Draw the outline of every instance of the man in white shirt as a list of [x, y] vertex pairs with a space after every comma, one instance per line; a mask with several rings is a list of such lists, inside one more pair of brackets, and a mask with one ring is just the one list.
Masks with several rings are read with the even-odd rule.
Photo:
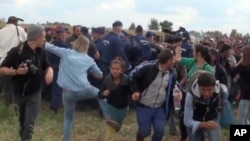
[[[10, 49], [14, 48], [12, 47], [17, 47], [20, 43], [25, 42], [27, 39], [27, 34], [24, 29], [20, 26], [18, 25], [18, 21], [23, 21], [23, 20], [14, 16], [10, 16], [8, 19], [6, 26], [1, 29], [0, 32], [0, 66], [5, 58]], [[1, 99], [4, 99], [5, 103], [6, 106], [10, 106], [9, 105], [12, 101], [11, 81], [11, 78], [7, 76], [1, 76], [0, 74], [0, 79], [1, 85], [0, 83], [1, 90], [0, 95]]]
[[21, 26], [18, 26], [18, 21], [23, 21], [23, 20], [14, 16], [10, 16], [8, 19], [6, 26], [0, 30], [0, 65], [2, 61], [5, 57], [6, 57], [7, 53], [11, 48], [16, 47], [18, 46], [20, 42], [25, 42], [27, 38], [27, 34]]

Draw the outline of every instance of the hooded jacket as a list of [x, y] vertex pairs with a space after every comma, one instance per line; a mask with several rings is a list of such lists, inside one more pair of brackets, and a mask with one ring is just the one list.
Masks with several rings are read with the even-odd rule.
[[[157, 76], [158, 72], [160, 71], [158, 67], [159, 66], [158, 62], [154, 63], [146, 63], [138, 67], [140, 67], [141, 68], [136, 67], [134, 72], [132, 71], [130, 75], [131, 77], [131, 83], [130, 88], [133, 94], [135, 92], [139, 92], [141, 93], [146, 89], [147, 89]], [[168, 85], [165, 89], [166, 94], [165, 105], [164, 103], [165, 108], [166, 118], [167, 120], [169, 117], [170, 106], [171, 108], [173, 105], [173, 96], [172, 94], [173, 90], [176, 80], [176, 71], [171, 69], [170, 71], [169, 69], [169, 74]]]
[[196, 131], [199, 127], [200, 122], [208, 121], [210, 120], [214, 120], [218, 123], [218, 119], [219, 113], [223, 106], [226, 100], [226, 95], [224, 94], [228, 93], [227, 88], [225, 85], [219, 83], [219, 81], [216, 82], [215, 89], [213, 96], [208, 100], [203, 99], [200, 92], [199, 87], [196, 80], [193, 84], [191, 90], [191, 92], [187, 94], [185, 102], [184, 119], [184, 123], [187, 127], [191, 127], [192, 129], [192, 133], [196, 132]]

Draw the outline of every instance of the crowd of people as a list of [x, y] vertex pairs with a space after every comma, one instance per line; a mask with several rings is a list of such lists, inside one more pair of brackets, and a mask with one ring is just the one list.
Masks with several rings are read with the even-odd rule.
[[[189, 32], [182, 28], [178, 32], [178, 36], [172, 32], [166, 32], [165, 41], [156, 33], [149, 31], [145, 34], [142, 26], [138, 25], [135, 30], [135, 35], [131, 35], [122, 29], [123, 25], [121, 21], [115, 21], [112, 25], [112, 31], [106, 32], [104, 27], [91, 28], [91, 33], [88, 28], [78, 25], [74, 26], [72, 35], [68, 35], [67, 29], [58, 25], [54, 33], [40, 25], [30, 24], [26, 31], [18, 25], [19, 18], [12, 16], [8, 18], [7, 25], [0, 30], [0, 50], [1, 98], [6, 106], [15, 103], [20, 125], [20, 137], [22, 141], [31, 141], [36, 119], [39, 113], [43, 91], [49, 87], [50, 99], [50, 109], [56, 113], [62, 106], [64, 111], [63, 136], [63, 141], [70, 141], [73, 118], [78, 103], [85, 103], [87, 99], [95, 99], [90, 104], [97, 101], [100, 114], [107, 125], [105, 139], [109, 141], [115, 140], [115, 133], [120, 131], [129, 109], [135, 109], [138, 128], [136, 136], [136, 141], [142, 141], [151, 134], [151, 128], [153, 128], [152, 141], [161, 141], [165, 133], [165, 125], [169, 124], [170, 134], [175, 135], [180, 134], [180, 141], [204, 141], [206, 137], [210, 141], [222, 141], [221, 128], [229, 128], [229, 124], [235, 124], [232, 112], [232, 105], [238, 106], [237, 119], [237, 124], [246, 125], [250, 124], [250, 71], [250, 43], [248, 39], [217, 38], [217, 40], [205, 40], [195, 43], [191, 40]], [[179, 130], [176, 129], [176, 112], [178, 110]], [[180, 107], [176, 108], [179, 103]]]

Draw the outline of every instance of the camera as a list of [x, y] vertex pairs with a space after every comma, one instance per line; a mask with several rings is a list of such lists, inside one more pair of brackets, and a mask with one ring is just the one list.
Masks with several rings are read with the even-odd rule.
[[175, 31], [174, 31], [167, 29], [165, 29], [161, 30], [165, 33], [166, 33], [164, 40], [164, 42], [171, 44], [177, 43], [183, 40], [183, 37], [182, 33], [186, 31], [186, 29], [182, 27], [180, 27], [179, 30]]
[[28, 68], [31, 73], [34, 74], [37, 72], [38, 68], [33, 64], [32, 65], [32, 61], [30, 60], [25, 60], [25, 64]]

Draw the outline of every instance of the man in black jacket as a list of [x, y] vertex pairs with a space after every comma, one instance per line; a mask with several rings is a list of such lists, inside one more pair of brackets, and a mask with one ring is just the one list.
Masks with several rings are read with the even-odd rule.
[[131, 89], [133, 93], [132, 95], [132, 99], [137, 102], [136, 106], [136, 110], [138, 126], [139, 127], [136, 139], [138, 141], [143, 141], [145, 137], [149, 136], [151, 131], [151, 125], [153, 125], [154, 132], [152, 136], [152, 141], [158, 141], [162, 140], [164, 133], [164, 127], [169, 116], [170, 108], [173, 103], [173, 98], [172, 94], [175, 83], [175, 72], [171, 69], [174, 65], [175, 61], [174, 53], [170, 50], [166, 49], [159, 54], [157, 63], [147, 64], [134, 73], [132, 77], [132, 83]]
[[[17, 105], [18, 115], [19, 115], [20, 131], [21, 141], [31, 141], [35, 123], [38, 115], [41, 103], [41, 87], [44, 80], [46, 84], [51, 84], [53, 77], [53, 69], [51, 68], [46, 55], [42, 48], [44, 44], [45, 40], [45, 32], [43, 27], [39, 25], [30, 25], [28, 30], [27, 41], [22, 45], [13, 48], [8, 52], [7, 56], [1, 65], [0, 69], [0, 73], [4, 75], [12, 76], [12, 81], [13, 95], [14, 101]], [[45, 71], [45, 76], [43, 75]]]

